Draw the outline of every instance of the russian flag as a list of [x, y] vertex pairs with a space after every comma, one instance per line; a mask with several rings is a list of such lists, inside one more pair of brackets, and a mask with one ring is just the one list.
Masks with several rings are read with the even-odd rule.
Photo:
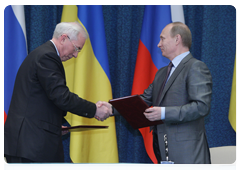
[[27, 55], [27, 47], [25, 21], [24, 6], [22, 5], [13, 5], [11, 6], [7, 6], [4, 11], [4, 123], [5, 123], [7, 116], [9, 108], [13, 90], [16, 75], [19, 68], [23, 60], [24, 60]]
[[[78, 21], [85, 29], [88, 33], [89, 37], [86, 41], [83, 48], [76, 59], [72, 59], [64, 62], [64, 65], [68, 87], [71, 91], [77, 94], [82, 98], [95, 103], [98, 101], [109, 101], [112, 97], [112, 90], [110, 80], [110, 74], [108, 60], [106, 41], [105, 35], [103, 14], [102, 10], [102, 6], [96, 5], [67, 5], [63, 7], [62, 22], [71, 22]], [[118, 152], [114, 117], [111, 117], [101, 123], [95, 119], [84, 118], [70, 113], [69, 112], [65, 118], [71, 126], [80, 125], [101, 125], [108, 126], [107, 130], [91, 130], [83, 132], [77, 132], [71, 133], [70, 140], [70, 155], [72, 162], [77, 163], [118, 163]]]
[[[161, 50], [157, 46], [160, 40], [160, 35], [163, 28], [168, 24], [172, 22], [179, 21], [184, 23], [183, 7], [179, 5], [172, 5], [174, 6], [166, 5], [146, 5], [145, 8], [143, 20], [140, 40], [138, 50], [136, 63], [133, 83], [132, 90], [132, 95], [138, 94], [142, 94], [147, 87], [151, 84], [158, 69], [165, 66], [169, 63], [169, 60], [162, 56]], [[150, 132], [150, 127], [149, 127], [139, 129], [143, 137], [145, 147], [148, 154], [153, 163], [158, 163], [154, 153], [153, 148], [153, 143], [152, 132]]]

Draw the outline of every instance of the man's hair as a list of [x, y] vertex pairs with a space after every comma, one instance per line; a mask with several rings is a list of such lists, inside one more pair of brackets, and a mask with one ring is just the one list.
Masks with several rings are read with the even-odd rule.
[[86, 40], [88, 38], [88, 34], [87, 33], [83, 27], [80, 23], [76, 21], [77, 22], [62, 22], [56, 25], [53, 35], [53, 39], [54, 38], [58, 39], [62, 34], [66, 34], [71, 38], [69, 39], [76, 40], [77, 40], [79, 32]]
[[170, 32], [171, 36], [172, 37], [176, 36], [178, 34], [181, 36], [182, 40], [183, 46], [188, 47], [190, 49], [192, 42], [192, 37], [191, 32], [187, 25], [184, 24], [180, 22], [172, 22], [174, 23], [170, 23], [172, 24], [172, 28]]

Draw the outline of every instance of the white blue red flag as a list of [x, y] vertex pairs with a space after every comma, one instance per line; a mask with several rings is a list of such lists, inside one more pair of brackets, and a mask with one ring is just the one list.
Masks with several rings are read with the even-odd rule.
[[7, 6], [4, 11], [4, 124], [7, 117], [8, 111], [9, 108], [12, 95], [15, 79], [17, 72], [22, 62], [25, 58], [27, 55], [26, 31], [25, 24], [24, 6], [22, 5], [13, 5], [11, 6]]

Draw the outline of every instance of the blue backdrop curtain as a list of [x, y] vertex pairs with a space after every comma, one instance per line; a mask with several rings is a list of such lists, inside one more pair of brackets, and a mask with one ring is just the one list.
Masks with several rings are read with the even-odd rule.
[[[193, 38], [193, 44], [190, 50], [195, 58], [199, 59], [205, 62], [209, 68], [213, 77], [213, 90], [211, 110], [210, 114], [205, 120], [208, 141], [210, 147], [236, 145], [236, 134], [230, 125], [228, 118], [228, 112], [230, 99], [232, 78], [234, 62], [236, 51], [236, 9], [232, 6], [184, 6], [185, 21], [192, 32]], [[131, 91], [134, 72], [140, 34], [144, 10], [145, 6], [131, 6], [121, 5], [115, 6], [109, 5], [103, 7], [104, 20], [108, 54], [110, 67], [111, 80], [114, 98], [130, 95]], [[60, 22], [63, 6], [25, 6], [26, 26], [27, 32], [28, 52], [30, 52], [38, 46], [51, 39], [56, 24]], [[128, 163], [151, 163], [146, 153], [141, 135], [139, 131], [134, 129], [120, 116], [116, 118], [116, 127], [118, 144], [119, 162]], [[65, 161], [70, 162], [69, 153], [69, 135], [63, 136], [63, 142], [65, 153]]]

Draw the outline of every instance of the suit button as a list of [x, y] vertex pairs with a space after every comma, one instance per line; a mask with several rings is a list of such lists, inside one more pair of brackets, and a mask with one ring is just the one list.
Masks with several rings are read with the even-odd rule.
[[85, 113], [85, 116], [88, 116], [88, 113]]

